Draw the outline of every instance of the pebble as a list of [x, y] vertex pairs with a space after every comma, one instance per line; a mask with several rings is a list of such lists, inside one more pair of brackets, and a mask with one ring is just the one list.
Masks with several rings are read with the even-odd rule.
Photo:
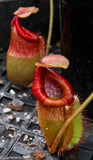
[[29, 120], [30, 119], [30, 115], [26, 115], [28, 116], [25, 118]]
[[8, 135], [10, 138], [14, 138], [16, 134], [16, 132], [14, 132], [13, 136], [10, 132]]
[[4, 141], [6, 140], [2, 139], [2, 143], [4, 143]]
[[14, 116], [13, 115], [9, 115], [8, 118], [9, 120], [13, 120], [14, 118]]
[[18, 95], [19, 99], [20, 98], [24, 97], [22, 95]]
[[2, 102], [0, 105], [1, 106], [3, 107], [4, 105]]
[[4, 80], [0, 79], [0, 84], [3, 84]]
[[13, 138], [13, 135], [12, 134], [8, 134], [9, 137], [12, 138]]
[[3, 144], [5, 140], [4, 141], [4, 136], [1, 136], [2, 142]]
[[27, 116], [28, 113], [26, 112], [25, 111], [24, 116]]
[[16, 122], [20, 122], [21, 118], [20, 120], [20, 117], [16, 117]]
[[10, 93], [11, 95], [15, 95], [15, 91], [12, 89], [11, 88]]
[[25, 135], [23, 141], [27, 141], [28, 137], [28, 135]]
[[34, 138], [30, 137], [30, 141], [34, 140], [32, 139]]
[[4, 96], [4, 93], [2, 92], [1, 91], [0, 96]]
[[22, 94], [24, 95], [22, 96], [27, 97], [27, 94], [25, 93]]
[[3, 111], [3, 113], [7, 113], [11, 112], [11, 109], [9, 108], [4, 108]]

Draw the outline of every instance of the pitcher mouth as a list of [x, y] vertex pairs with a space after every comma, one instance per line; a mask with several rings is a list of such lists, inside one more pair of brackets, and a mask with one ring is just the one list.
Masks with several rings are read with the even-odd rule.
[[12, 21], [11, 24], [11, 28], [15, 25], [18, 35], [22, 38], [28, 41], [37, 42], [39, 40], [39, 36], [33, 32], [32, 32], [28, 30], [23, 27], [21, 27], [19, 22], [20, 18], [16, 16], [15, 16]]
[[50, 69], [41, 67], [37, 67], [35, 72], [33, 84], [32, 89], [33, 95], [42, 103], [46, 106], [49, 107], [59, 107], [71, 104], [72, 103], [74, 99], [73, 94], [74, 96], [73, 90], [69, 82], [64, 78], [57, 73]]

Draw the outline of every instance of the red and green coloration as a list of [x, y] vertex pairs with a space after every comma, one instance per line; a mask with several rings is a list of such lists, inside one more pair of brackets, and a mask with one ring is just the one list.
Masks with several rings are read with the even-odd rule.
[[52, 154], [56, 152], [58, 152], [59, 156], [61, 152], [70, 150], [71, 149], [76, 145], [78, 144], [82, 136], [83, 130], [82, 117], [81, 113], [83, 110], [90, 102], [93, 98], [93, 93], [88, 97], [84, 103], [80, 106], [79, 98], [75, 95], [74, 94], [73, 90], [70, 84], [66, 79], [61, 76], [56, 72], [52, 70], [47, 68], [48, 67], [57, 67], [67, 69], [69, 64], [69, 62], [64, 56], [58, 55], [48, 55], [42, 59], [41, 63], [37, 62], [36, 64], [37, 68], [36, 67], [34, 78], [32, 89], [32, 91], [34, 95], [37, 99], [37, 110], [39, 121], [40, 126], [43, 133], [50, 153]]
[[[57, 145], [56, 149], [52, 149], [55, 139], [61, 128], [66, 121], [73, 113], [80, 105], [78, 97], [74, 96], [73, 90], [69, 82], [64, 78], [57, 73], [50, 69], [42, 67], [37, 67], [35, 73], [32, 89], [34, 96], [38, 99], [37, 102], [37, 111], [40, 125], [50, 152], [50, 153], [54, 153], [57, 151], [69, 150], [70, 149], [76, 145], [79, 141], [82, 135], [82, 131], [83, 131], [81, 114], [76, 118], [74, 120], [65, 131], [63, 135], [60, 137], [60, 141], [59, 139], [56, 139], [60, 142]], [[77, 129], [76, 127], [77, 125]]]
[[28, 30], [23, 27], [21, 27], [19, 22], [20, 20], [20, 18], [25, 18], [32, 14], [33, 13], [37, 13], [38, 11], [38, 9], [34, 7], [30, 7], [26, 8], [19, 8], [14, 14], [16, 15], [13, 19], [11, 23], [11, 34], [10, 45], [7, 54], [7, 72], [8, 78], [13, 84], [18, 85], [24, 87], [28, 86], [31, 82], [33, 78], [35, 69], [35, 62], [40, 61], [41, 61], [42, 57], [46, 56], [45, 55], [45, 41], [43, 37], [35, 33]]

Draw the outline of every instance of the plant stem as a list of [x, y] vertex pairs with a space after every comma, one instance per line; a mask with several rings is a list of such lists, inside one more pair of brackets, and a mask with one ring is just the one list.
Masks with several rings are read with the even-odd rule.
[[62, 17], [61, 6], [61, 2], [62, 4], [61, 0], [59, 0], [59, 20], [60, 32], [60, 38], [61, 48], [61, 52], [62, 50]]
[[50, 153], [55, 153], [56, 151], [56, 149], [63, 134], [72, 121], [83, 111], [88, 104], [92, 101], [93, 97], [93, 91], [90, 95], [78, 109], [74, 112], [72, 116], [71, 115], [63, 125], [57, 135], [52, 145], [49, 149]]
[[50, 0], [50, 18], [49, 27], [48, 36], [46, 50], [46, 55], [48, 55], [49, 51], [49, 46], [51, 42], [52, 32], [53, 27], [53, 23], [54, 9], [54, 4], [53, 0]]

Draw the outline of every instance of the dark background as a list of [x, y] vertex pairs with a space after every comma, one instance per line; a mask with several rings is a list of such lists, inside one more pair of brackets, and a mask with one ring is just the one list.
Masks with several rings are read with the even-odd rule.
[[[65, 28], [63, 30], [63, 34], [65, 31], [65, 34], [63, 42], [66, 41], [66, 48], [64, 53], [70, 60], [70, 65], [67, 71], [65, 71], [64, 76], [66, 75], [68, 78], [73, 87], [75, 92], [79, 94], [79, 95], [83, 101], [87, 98], [90, 93], [93, 92], [93, 7], [92, 2], [91, 0], [87, 1], [79, 0], [70, 0], [72, 1], [65, 0], [66, 4], [62, 3], [64, 4], [63, 12], [65, 13], [64, 16], [64, 22], [66, 22]], [[93, 101], [87, 106], [87, 110], [86, 114], [88, 117], [93, 119]], [[68, 13], [68, 16], [65, 17], [66, 13]], [[69, 50], [66, 49], [69, 48]], [[83, 100], [82, 98], [83, 96]]]

